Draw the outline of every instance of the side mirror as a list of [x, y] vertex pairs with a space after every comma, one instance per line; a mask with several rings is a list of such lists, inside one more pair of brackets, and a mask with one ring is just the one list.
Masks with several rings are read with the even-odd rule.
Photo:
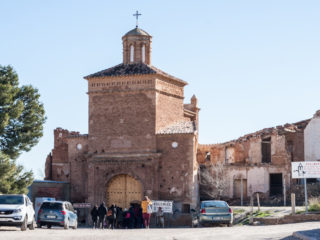
[[189, 210], [193, 213], [197, 211], [194, 209]]

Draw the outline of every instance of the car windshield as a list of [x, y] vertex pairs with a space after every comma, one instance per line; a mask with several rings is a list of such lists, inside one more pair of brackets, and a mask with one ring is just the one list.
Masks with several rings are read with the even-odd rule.
[[24, 202], [23, 196], [16, 196], [4, 195], [0, 195], [0, 204], [16, 205], [20, 205], [25, 203]]
[[62, 210], [62, 203], [52, 202], [45, 202], [41, 205], [41, 209], [49, 209]]
[[203, 205], [204, 208], [213, 207], [220, 208], [227, 207], [227, 203], [222, 201], [211, 201], [209, 202], [204, 202]]

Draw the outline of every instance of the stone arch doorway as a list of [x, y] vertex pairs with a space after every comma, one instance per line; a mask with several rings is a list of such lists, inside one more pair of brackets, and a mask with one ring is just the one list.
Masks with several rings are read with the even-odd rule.
[[107, 206], [109, 206], [114, 203], [115, 204], [120, 207], [125, 208], [129, 208], [131, 202], [140, 202], [142, 199], [142, 187], [140, 182], [134, 178], [130, 176], [125, 174], [121, 174], [114, 177], [108, 182], [107, 187], [106, 196], [107, 202]]

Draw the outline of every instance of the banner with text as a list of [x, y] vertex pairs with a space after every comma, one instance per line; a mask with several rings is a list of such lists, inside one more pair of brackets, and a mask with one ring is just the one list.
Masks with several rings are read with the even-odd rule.
[[292, 178], [320, 178], [320, 162], [310, 161], [306, 161], [302, 162], [292, 162]]
[[172, 213], [173, 211], [173, 201], [166, 201], [152, 200], [152, 209], [153, 207], [152, 211], [155, 213], [157, 212], [159, 207], [161, 207], [161, 208], [164, 213]]

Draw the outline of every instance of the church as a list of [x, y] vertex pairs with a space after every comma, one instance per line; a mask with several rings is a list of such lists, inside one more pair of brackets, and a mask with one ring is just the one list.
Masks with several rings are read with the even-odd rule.
[[54, 129], [54, 148], [47, 158], [45, 168], [46, 180], [63, 181], [70, 183], [70, 201], [75, 202], [84, 202], [94, 204], [98, 204], [103, 201], [109, 205], [114, 204], [127, 209], [131, 203], [140, 202], [146, 194], [153, 200], [171, 200], [180, 211], [187, 212], [198, 204], [199, 198], [199, 176], [198, 171], [199, 167], [197, 162], [199, 111], [195, 95], [190, 99], [190, 103], [184, 103], [184, 88], [188, 83], [155, 67], [151, 63], [151, 52], [152, 36], [137, 26], [122, 37], [123, 49], [123, 62], [117, 65], [84, 77], [88, 84], [88, 134], [84, 134], [59, 128]]

